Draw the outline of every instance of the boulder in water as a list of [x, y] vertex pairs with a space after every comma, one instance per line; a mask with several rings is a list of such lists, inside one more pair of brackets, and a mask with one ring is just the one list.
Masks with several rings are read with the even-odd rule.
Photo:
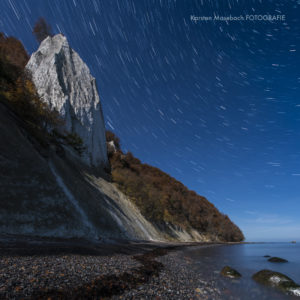
[[224, 277], [235, 278], [240, 278], [242, 276], [239, 272], [232, 268], [228, 266], [226, 266], [221, 270], [220, 274], [224, 276]]
[[280, 263], [284, 263], [288, 262], [288, 261], [282, 258], [276, 257], [272, 257], [268, 259], [269, 262]]
[[257, 282], [264, 285], [268, 286], [273, 287], [289, 295], [300, 296], [300, 286], [297, 284], [291, 279], [285, 275], [281, 273], [270, 270], [261, 270], [253, 275], [252, 278]]

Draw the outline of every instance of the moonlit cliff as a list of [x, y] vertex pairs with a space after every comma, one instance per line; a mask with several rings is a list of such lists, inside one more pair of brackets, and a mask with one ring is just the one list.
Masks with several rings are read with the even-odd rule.
[[32, 75], [32, 79], [41, 98], [49, 105], [51, 109], [56, 109], [65, 121], [65, 131], [76, 133], [82, 138], [86, 150], [83, 154], [83, 161], [89, 165], [106, 167], [108, 163], [106, 148], [104, 120], [100, 101], [97, 89], [95, 78], [91, 76], [89, 69], [79, 56], [69, 45], [65, 36], [59, 34], [52, 37], [47, 37], [41, 44], [37, 51], [33, 53], [26, 67]]

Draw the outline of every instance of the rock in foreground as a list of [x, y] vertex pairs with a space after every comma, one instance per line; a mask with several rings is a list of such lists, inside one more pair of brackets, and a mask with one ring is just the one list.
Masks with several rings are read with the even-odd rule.
[[239, 272], [232, 268], [228, 266], [226, 266], [221, 270], [220, 274], [224, 276], [224, 277], [233, 278], [240, 278], [242, 276]]
[[287, 260], [277, 257], [272, 257], [268, 259], [269, 262], [280, 263], [284, 263], [289, 262]]
[[300, 296], [300, 286], [298, 285], [291, 279], [285, 275], [281, 273], [269, 270], [261, 270], [253, 275], [252, 278], [259, 283], [268, 286], [273, 287], [289, 295]]

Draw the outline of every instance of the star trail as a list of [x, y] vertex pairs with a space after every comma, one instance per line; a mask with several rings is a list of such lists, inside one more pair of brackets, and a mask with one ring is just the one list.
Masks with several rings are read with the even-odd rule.
[[[71, 45], [87, 64], [96, 79], [102, 103], [107, 129], [114, 131], [120, 137], [123, 151], [130, 151], [144, 162], [156, 166], [182, 182], [189, 188], [206, 197], [231, 218], [244, 232], [248, 240], [286, 240], [300, 238], [300, 101], [299, 97], [300, 77], [300, 1], [285, 1], [230, 0], [218, 1], [202, 0], [186, 1], [154, 1], [42, 0], [2, 0], [0, 4], [0, 28], [5, 34], [14, 36], [21, 40], [30, 54], [39, 47], [32, 34], [32, 29], [38, 17], [44, 17], [50, 24], [54, 33], [64, 33]], [[248, 16], [278, 16], [271, 19], [254, 18]]]

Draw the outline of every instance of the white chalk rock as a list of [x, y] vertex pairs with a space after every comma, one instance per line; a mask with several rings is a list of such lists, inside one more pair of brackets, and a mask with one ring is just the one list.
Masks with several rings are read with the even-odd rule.
[[31, 72], [33, 81], [41, 98], [52, 108], [58, 111], [65, 121], [65, 129], [70, 132], [77, 133], [82, 139], [86, 148], [81, 158], [89, 165], [106, 167], [108, 163], [105, 134], [105, 128], [103, 114], [96, 84], [95, 78], [91, 76], [89, 69], [79, 56], [69, 45], [66, 37], [61, 34], [58, 34], [52, 37], [47, 37], [40, 45], [37, 51], [33, 53], [26, 67]]

